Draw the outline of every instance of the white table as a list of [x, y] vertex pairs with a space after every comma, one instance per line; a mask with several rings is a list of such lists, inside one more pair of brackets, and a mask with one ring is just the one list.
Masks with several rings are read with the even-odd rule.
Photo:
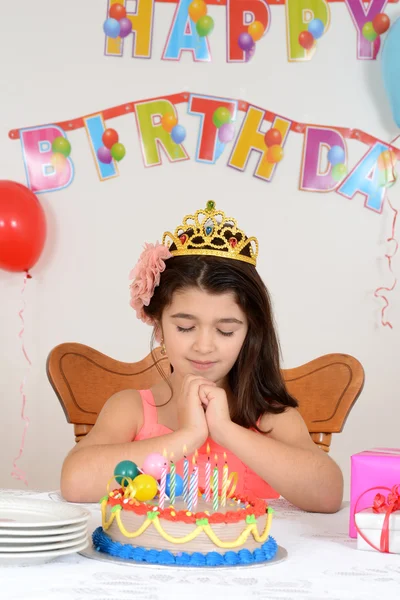
[[[367, 600], [396, 599], [400, 597], [400, 555], [383, 554], [356, 550], [356, 541], [347, 537], [349, 508], [346, 504], [337, 514], [329, 515], [303, 513], [280, 498], [269, 503], [276, 509], [271, 533], [288, 552], [288, 558], [280, 563], [261, 566], [239, 567], [232, 569], [189, 569], [170, 567], [123, 565], [89, 559], [76, 554], [60, 558], [53, 562], [38, 566], [0, 568], [0, 597], [6, 600], [121, 600], [196, 600], [244, 599], [293, 600]], [[57, 502], [62, 500], [57, 492], [42, 493], [0, 490], [12, 496], [49, 499]], [[99, 505], [84, 505], [90, 508], [92, 515], [92, 530], [101, 523]]]

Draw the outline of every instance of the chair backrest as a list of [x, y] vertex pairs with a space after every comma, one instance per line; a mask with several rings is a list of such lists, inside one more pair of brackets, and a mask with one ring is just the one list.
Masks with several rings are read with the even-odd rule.
[[47, 360], [47, 376], [61, 404], [68, 422], [74, 425], [75, 438], [77, 442], [88, 433], [96, 421], [97, 417], [108, 398], [117, 392], [126, 389], [148, 389], [163, 378], [158, 369], [162, 369], [169, 376], [170, 368], [167, 357], [162, 355], [159, 347], [139, 362], [127, 363], [115, 360], [86, 345], [75, 343], [64, 343], [55, 347], [50, 353]]
[[[47, 362], [47, 376], [63, 408], [68, 422], [74, 424], [75, 438], [77, 442], [88, 433], [94, 424], [100, 411], [107, 399], [115, 393], [124, 389], [148, 389], [162, 379], [160, 368], [167, 375], [171, 374], [168, 358], [161, 354], [161, 349], [157, 348], [142, 360], [134, 363], [128, 363], [115, 360], [87, 346], [76, 343], [65, 343], [56, 347], [50, 352]], [[318, 358], [304, 365], [283, 371], [284, 377], [288, 390], [299, 401], [299, 410], [305, 421], [313, 441], [325, 451], [329, 451], [332, 433], [340, 432], [354, 403], [361, 392], [364, 381], [364, 371], [358, 360], [351, 356], [343, 354], [330, 354]]]
[[329, 452], [332, 434], [341, 432], [352, 407], [363, 389], [364, 381], [364, 371], [360, 362], [351, 355], [335, 353], [319, 357], [301, 366], [283, 371], [286, 386], [290, 394], [294, 396], [299, 402], [299, 410], [305, 421], [313, 441], [324, 451]]

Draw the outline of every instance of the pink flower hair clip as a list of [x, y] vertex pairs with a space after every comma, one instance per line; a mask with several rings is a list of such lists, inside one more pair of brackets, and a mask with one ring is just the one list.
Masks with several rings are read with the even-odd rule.
[[155, 242], [157, 244], [145, 243], [144, 248], [135, 267], [132, 270], [129, 277], [132, 281], [130, 285], [130, 305], [136, 312], [137, 318], [150, 325], [155, 325], [153, 319], [145, 314], [143, 307], [148, 306], [153, 295], [155, 287], [159, 285], [160, 281], [160, 275], [166, 268], [165, 261], [172, 256], [168, 249], [165, 245]]

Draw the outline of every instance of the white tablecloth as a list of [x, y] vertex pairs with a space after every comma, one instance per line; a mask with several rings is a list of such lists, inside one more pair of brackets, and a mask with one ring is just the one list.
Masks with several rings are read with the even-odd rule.
[[[137, 600], [217, 600], [221, 599], [316, 600], [375, 600], [400, 598], [400, 555], [383, 554], [356, 550], [356, 541], [347, 537], [349, 508], [347, 504], [335, 515], [313, 514], [302, 512], [281, 499], [269, 502], [276, 509], [271, 532], [279, 544], [287, 550], [288, 558], [281, 563], [213, 571], [209, 569], [158, 568], [154, 566], [121, 565], [89, 559], [77, 554], [59, 558], [53, 562], [37, 566], [0, 568], [0, 598], [7, 600], [123, 600], [133, 598]], [[42, 493], [1, 490], [6, 494], [62, 501], [57, 492]], [[92, 530], [101, 523], [99, 505], [85, 505], [92, 510]]]

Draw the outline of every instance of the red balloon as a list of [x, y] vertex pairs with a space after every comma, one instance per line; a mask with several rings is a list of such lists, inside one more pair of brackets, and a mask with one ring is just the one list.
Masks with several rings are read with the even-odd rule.
[[373, 27], [375, 31], [378, 35], [380, 35], [384, 33], [389, 29], [390, 25], [390, 19], [385, 13], [381, 13], [377, 15], [376, 15], [372, 21]]
[[109, 17], [114, 19], [119, 20], [126, 17], [126, 11], [125, 7], [121, 4], [119, 3], [115, 3], [110, 7], [109, 12]]
[[34, 266], [42, 253], [46, 236], [46, 223], [44, 211], [34, 193], [26, 187], [18, 183], [7, 180], [0, 180], [0, 267], [6, 271], [17, 272], [27, 271]]
[[299, 43], [304, 49], [308, 50], [312, 48], [314, 44], [314, 38], [312, 34], [310, 32], [306, 31], [302, 31], [299, 36]]
[[103, 143], [106, 148], [111, 149], [113, 145], [119, 141], [119, 137], [117, 131], [111, 128], [104, 130], [104, 132], [102, 138]]
[[282, 135], [280, 131], [276, 128], [271, 128], [271, 129], [267, 131], [264, 138], [266, 146], [269, 147], [276, 145], [280, 146], [282, 142]]

